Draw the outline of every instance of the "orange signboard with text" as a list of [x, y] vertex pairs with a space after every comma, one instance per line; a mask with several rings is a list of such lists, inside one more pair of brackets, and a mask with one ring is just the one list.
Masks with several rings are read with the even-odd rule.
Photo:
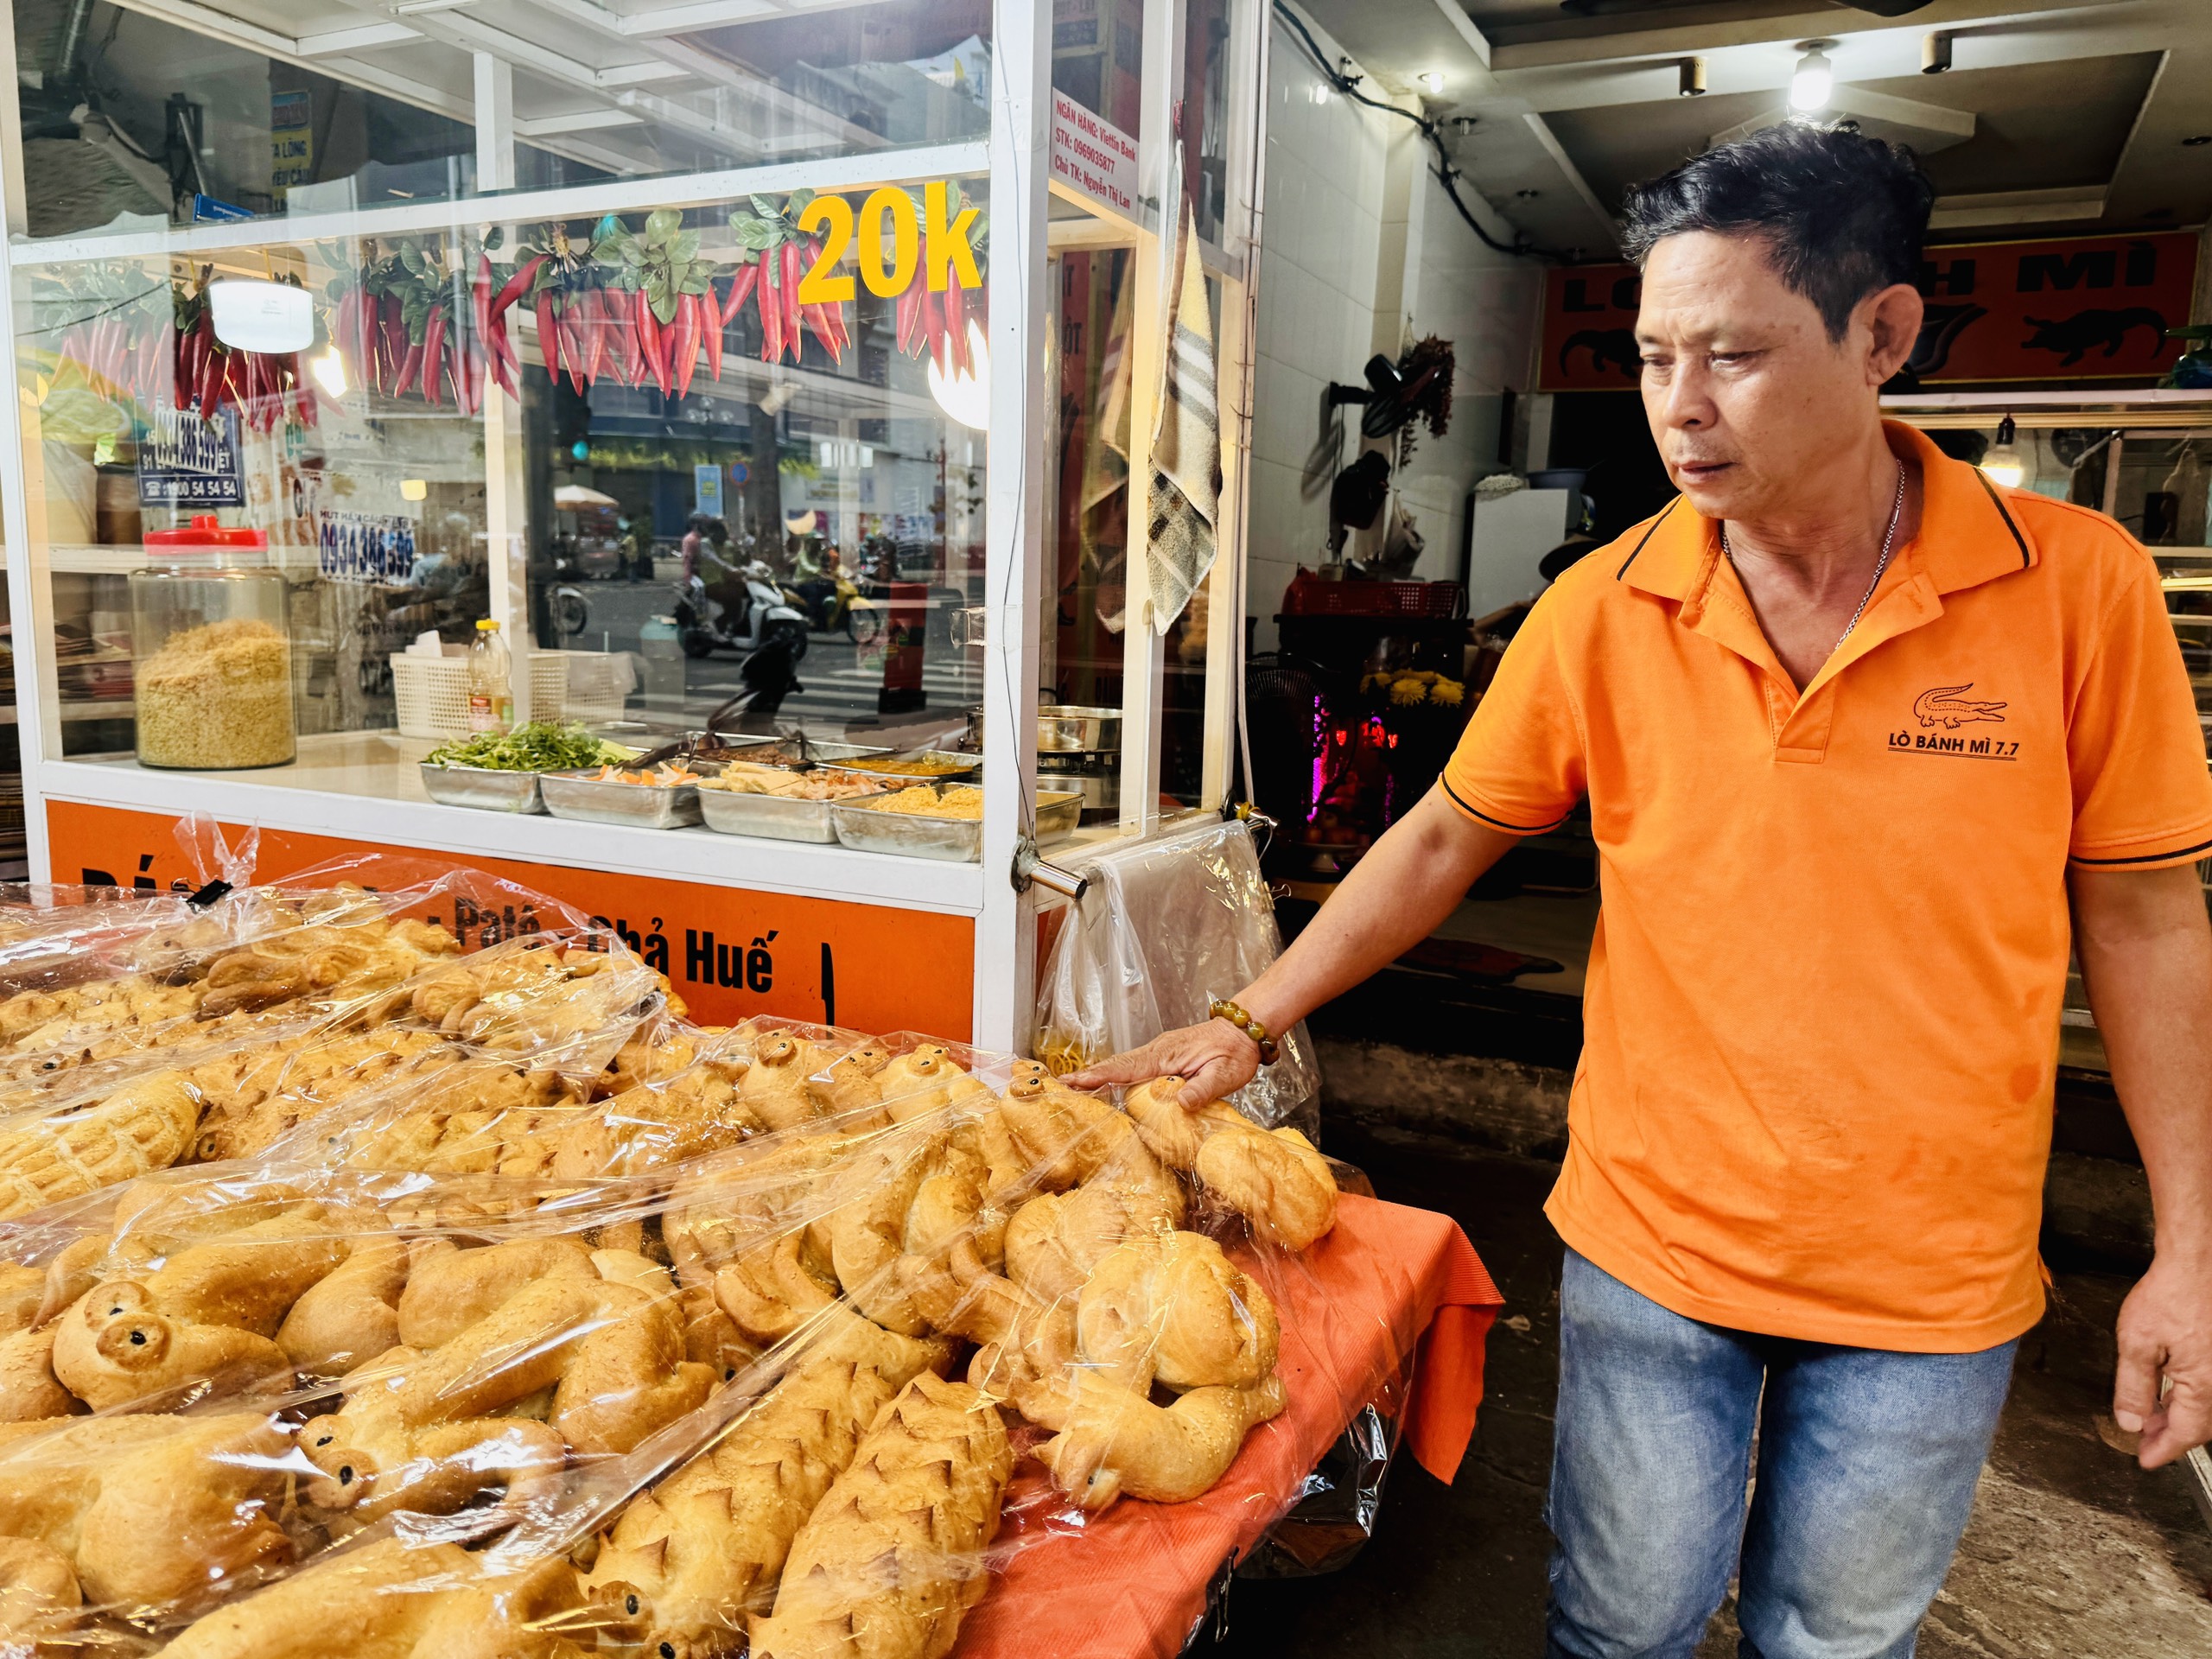
[[[914, 1030], [963, 1041], [972, 1032], [974, 922], [967, 917], [502, 859], [408, 849], [264, 828], [260, 830], [256, 878], [268, 881], [333, 860], [372, 854], [402, 854], [426, 866], [478, 868], [564, 901], [616, 930], [652, 965], [667, 975], [698, 1021], [722, 1025], [752, 1014], [772, 1014], [871, 1031]], [[54, 880], [159, 889], [196, 885], [170, 815], [54, 800], [47, 807]], [[448, 924], [466, 933], [501, 937], [516, 931], [516, 917], [456, 916]], [[224, 832], [235, 847], [240, 830], [226, 823]]]
[[[2165, 331], [2188, 323], [2196, 268], [2197, 237], [2188, 232], [2133, 236], [1936, 245], [1924, 250], [1918, 284], [1926, 302], [1925, 321], [1907, 369], [1920, 385], [2153, 378], [2165, 372], [2183, 349]], [[1556, 267], [1548, 272], [1538, 385], [1543, 391], [1633, 389], [1641, 372], [1634, 331], [1639, 297], [1638, 274], [1631, 265]]]

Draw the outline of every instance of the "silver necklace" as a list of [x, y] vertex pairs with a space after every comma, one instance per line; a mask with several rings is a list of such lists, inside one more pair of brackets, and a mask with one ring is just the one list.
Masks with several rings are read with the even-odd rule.
[[[1897, 469], [1897, 480], [1893, 504], [1876, 567], [1869, 584], [1830, 653], [1840, 648], [1857, 626], [1885, 573], [1891, 558], [1894, 539], [1901, 518], [1905, 493], [1906, 472], [1900, 461]], [[1735, 563], [1725, 519], [1719, 530], [1722, 550], [1733, 567]]]

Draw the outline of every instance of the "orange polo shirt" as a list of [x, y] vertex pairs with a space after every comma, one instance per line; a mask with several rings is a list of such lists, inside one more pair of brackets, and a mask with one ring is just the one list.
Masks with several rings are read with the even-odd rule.
[[1768, 645], [1711, 523], [1682, 499], [1568, 570], [1526, 619], [1445, 773], [1445, 788], [1470, 817], [1520, 834], [1548, 829], [1588, 797], [1604, 900], [1587, 976], [1585, 1047], [1571, 1093], [1569, 1153], [1548, 1211], [1567, 1244], [1641, 1293], [1681, 1315], [1738, 1329], [1867, 1347], [1963, 1353], [1993, 1346], [2030, 1328], [2043, 1307], [2036, 1245], [2069, 936], [2066, 868], [2152, 869], [2212, 855], [2212, 780], [2190, 690], [2152, 559], [2108, 518], [2063, 503], [1995, 486], [1908, 427], [1888, 424], [1890, 444], [1923, 469], [1924, 512], [1849, 639], [1800, 694]]

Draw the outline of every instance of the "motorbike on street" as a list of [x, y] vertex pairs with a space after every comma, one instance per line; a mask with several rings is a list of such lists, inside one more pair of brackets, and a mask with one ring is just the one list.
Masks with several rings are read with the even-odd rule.
[[707, 552], [679, 594], [675, 611], [681, 646], [687, 658], [705, 658], [719, 650], [750, 653], [774, 645], [794, 664], [804, 656], [808, 642], [808, 619], [803, 609], [790, 603], [766, 566], [757, 560], [734, 567]]
[[885, 617], [877, 601], [863, 594], [859, 586], [841, 570], [833, 577], [823, 577], [785, 586], [785, 601], [804, 611], [810, 630], [822, 633], [842, 632], [856, 645], [866, 646], [882, 636]]

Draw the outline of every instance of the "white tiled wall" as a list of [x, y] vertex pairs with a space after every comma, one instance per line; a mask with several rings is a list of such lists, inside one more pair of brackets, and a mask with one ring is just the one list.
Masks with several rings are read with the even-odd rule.
[[[1484, 250], [1429, 175], [1411, 124], [1335, 96], [1314, 102], [1319, 76], [1295, 39], [1277, 22], [1273, 43], [1255, 365], [1248, 613], [1258, 618], [1257, 648], [1273, 649], [1280, 600], [1298, 564], [1320, 562], [1327, 532], [1326, 497], [1337, 456], [1311, 467], [1322, 431], [1319, 397], [1330, 380], [1357, 383], [1365, 360], [1378, 348], [1395, 355], [1401, 340], [1434, 333], [1454, 341], [1459, 363], [1452, 431], [1442, 442], [1422, 435], [1402, 490], [1427, 545], [1419, 575], [1456, 575], [1465, 493], [1495, 454], [1498, 393], [1521, 380], [1541, 278], [1535, 264]], [[1357, 409], [1345, 410], [1343, 460], [1357, 450]], [[1389, 188], [1394, 173], [1406, 186], [1395, 208]]]

